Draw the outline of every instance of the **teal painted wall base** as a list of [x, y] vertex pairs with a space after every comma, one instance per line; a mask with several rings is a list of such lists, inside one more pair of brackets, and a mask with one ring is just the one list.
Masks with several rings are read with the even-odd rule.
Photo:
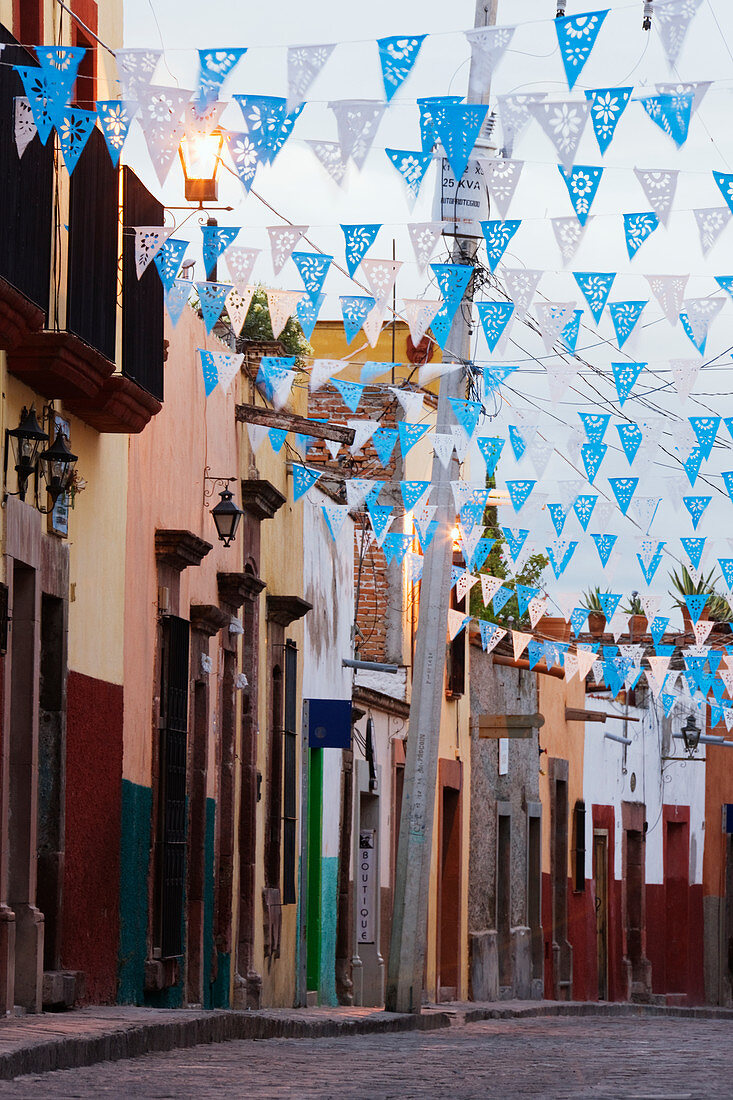
[[335, 965], [338, 901], [339, 857], [324, 857], [321, 861], [321, 918], [320, 929], [321, 935], [320, 960], [319, 1000], [321, 1004], [334, 1006], [338, 1004], [335, 981]]
[[230, 1003], [229, 995], [230, 989], [231, 965], [231, 958], [230, 953], [217, 952], [217, 976], [211, 987], [211, 1008], [230, 1008]]
[[144, 967], [147, 951], [148, 904], [148, 873], [150, 856], [152, 793], [150, 789], [122, 779], [121, 797], [120, 906], [120, 929], [118, 1002], [125, 1004], [142, 1004], [144, 996]]

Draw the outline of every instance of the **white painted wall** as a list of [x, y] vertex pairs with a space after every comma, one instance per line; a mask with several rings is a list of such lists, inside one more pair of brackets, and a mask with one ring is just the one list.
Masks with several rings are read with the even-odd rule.
[[[584, 782], [583, 786], [586, 811], [586, 878], [592, 878], [592, 805], [613, 805], [615, 820], [615, 878], [622, 878], [622, 846], [623, 836], [621, 806], [622, 801], [639, 801], [645, 803], [648, 826], [646, 841], [646, 883], [660, 885], [663, 881], [663, 805], [690, 806], [690, 883], [701, 883], [704, 836], [705, 796], [705, 762], [662, 761], [662, 755], [683, 756], [682, 742], [670, 739], [672, 731], [679, 732], [689, 713], [694, 713], [699, 723], [701, 717], [695, 708], [685, 709], [683, 700], [678, 700], [671, 719], [664, 719], [661, 706], [657, 706], [650, 694], [646, 709], [628, 707], [628, 715], [642, 719], [636, 723], [613, 720], [606, 723], [585, 723]], [[605, 695], [588, 694], [585, 703], [587, 709], [623, 715], [625, 708]], [[604, 730], [632, 738], [632, 743], [627, 746], [604, 738]], [[705, 747], [700, 745], [696, 755], [704, 759]], [[632, 774], [636, 780], [635, 791], [631, 790]]]
[[[351, 633], [354, 603], [353, 579], [354, 573], [354, 545], [353, 522], [349, 517], [344, 525], [336, 542], [332, 538], [321, 510], [321, 505], [332, 500], [313, 488], [303, 503], [304, 596], [314, 607], [305, 617], [303, 668], [303, 698], [351, 699], [352, 671], [342, 666], [342, 658], [351, 656]], [[340, 784], [342, 751], [338, 749], [324, 749], [323, 824], [323, 857], [338, 856], [339, 847]]]

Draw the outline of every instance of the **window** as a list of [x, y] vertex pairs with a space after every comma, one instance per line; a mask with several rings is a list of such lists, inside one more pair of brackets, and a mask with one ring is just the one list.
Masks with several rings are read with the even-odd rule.
[[283, 701], [283, 682], [282, 669], [279, 664], [274, 664], [271, 675], [270, 741], [269, 748], [266, 837], [265, 842], [265, 866], [266, 886], [270, 888], [280, 888], [280, 855], [281, 833], [283, 737], [282, 707]]
[[146, 225], [163, 225], [164, 209], [160, 202], [149, 193], [131, 169], [123, 167], [123, 245], [122, 374], [135, 382], [158, 400], [163, 400], [164, 338], [164, 295], [162, 283], [154, 264], [150, 264], [139, 279], [136, 275], [134, 233], [131, 227]]
[[579, 891], [585, 891], [585, 820], [586, 814], [584, 801], [577, 801], [574, 806], [573, 817], [573, 846], [571, 851], [572, 863], [573, 889]]
[[32, 47], [43, 44], [44, 39], [43, 26], [43, 0], [14, 0], [13, 9], [13, 26], [16, 38], [23, 45]]

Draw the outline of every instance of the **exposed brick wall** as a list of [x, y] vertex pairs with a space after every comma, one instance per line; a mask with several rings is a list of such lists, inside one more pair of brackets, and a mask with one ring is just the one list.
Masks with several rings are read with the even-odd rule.
[[[357, 638], [358, 656], [365, 660], [385, 661], [387, 657], [387, 606], [397, 606], [401, 597], [398, 569], [388, 567], [382, 550], [371, 540], [364, 555], [360, 554], [360, 529], [371, 532], [371, 527], [365, 513], [355, 517], [355, 590], [358, 599], [356, 621], [362, 636]], [[365, 389], [356, 414], [351, 412], [331, 386], [327, 386], [309, 395], [308, 416], [315, 418], [327, 418], [340, 424], [355, 418], [379, 420], [384, 428], [394, 428], [402, 412], [400, 405], [383, 386], [370, 386]], [[350, 477], [379, 479], [394, 483], [403, 477], [400, 447], [396, 444], [388, 467], [383, 467], [371, 442], [367, 443], [358, 455], [352, 457], [344, 447], [333, 461], [323, 442], [319, 441], [309, 453], [308, 461], [318, 466], [325, 465], [334, 472], [340, 481]], [[403, 510], [399, 487], [385, 485], [378, 503], [396, 505], [398, 516]], [[396, 519], [391, 530], [400, 530]], [[345, 503], [345, 489], [340, 488]]]

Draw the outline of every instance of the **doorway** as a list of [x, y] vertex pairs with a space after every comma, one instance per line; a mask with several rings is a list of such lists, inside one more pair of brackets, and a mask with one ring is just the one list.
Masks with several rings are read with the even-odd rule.
[[438, 885], [438, 932], [436, 980], [438, 1001], [452, 1001], [458, 999], [460, 986], [461, 862], [460, 764], [457, 765], [455, 779], [446, 775], [447, 769], [443, 769], [440, 798], [440, 869]]
[[666, 924], [665, 949], [665, 991], [669, 993], [686, 993], [688, 984], [689, 898], [689, 826], [687, 821], [668, 821], [666, 823], [665, 850], [665, 902]]
[[608, 1000], [608, 830], [594, 829], [593, 844], [593, 872], [595, 887], [597, 966], [598, 1000]]

